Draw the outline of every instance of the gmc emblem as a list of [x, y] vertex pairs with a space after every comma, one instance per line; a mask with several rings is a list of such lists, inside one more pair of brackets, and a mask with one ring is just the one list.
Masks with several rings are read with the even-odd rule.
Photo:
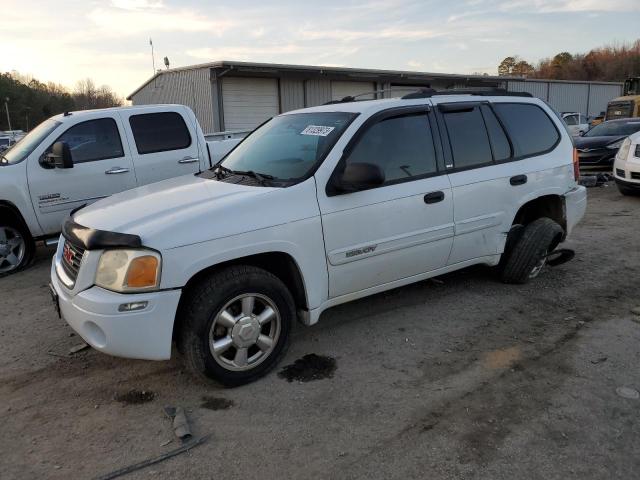
[[63, 249], [63, 257], [66, 261], [67, 263], [72, 264], [73, 264], [74, 253], [73, 252], [66, 242]]

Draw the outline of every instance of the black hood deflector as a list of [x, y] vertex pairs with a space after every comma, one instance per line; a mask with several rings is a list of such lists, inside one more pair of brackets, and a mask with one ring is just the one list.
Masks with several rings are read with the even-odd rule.
[[86, 250], [96, 250], [110, 248], [140, 248], [142, 244], [141, 238], [136, 235], [114, 232], [93, 229], [75, 223], [72, 218], [68, 218], [63, 225], [62, 233], [65, 238], [73, 244], [81, 247]]

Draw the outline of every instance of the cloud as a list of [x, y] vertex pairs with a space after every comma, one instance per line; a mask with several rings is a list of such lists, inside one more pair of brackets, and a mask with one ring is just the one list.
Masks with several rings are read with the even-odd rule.
[[510, 0], [501, 3], [499, 6], [501, 10], [513, 12], [519, 10], [532, 11], [542, 13], [567, 12], [621, 12], [640, 11], [640, 2], [637, 0]]
[[420, 40], [432, 38], [442, 35], [442, 32], [435, 31], [430, 29], [415, 27], [411, 28], [395, 27], [390, 28], [363, 30], [343, 30], [339, 29], [327, 30], [315, 27], [302, 29], [298, 33], [301, 39], [309, 41], [322, 40], [333, 40], [347, 42], [370, 39], [405, 40]]
[[111, 0], [111, 4], [113, 7], [125, 10], [140, 10], [159, 9], [164, 7], [163, 1], [159, 0]]
[[[133, 35], [143, 33], [172, 32], [206, 32], [218, 38], [235, 24], [229, 20], [214, 20], [189, 10], [175, 10], [163, 8], [145, 10], [114, 8], [100, 8], [92, 9], [87, 15], [87, 19], [95, 26], [113, 35]], [[136, 2], [126, 1], [127, 4], [144, 2]]]

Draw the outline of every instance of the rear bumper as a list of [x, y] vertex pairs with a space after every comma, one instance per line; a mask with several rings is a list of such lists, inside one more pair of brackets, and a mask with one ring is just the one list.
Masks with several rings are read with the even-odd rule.
[[[137, 294], [119, 294], [95, 286], [72, 296], [59, 280], [53, 264], [51, 274], [51, 283], [58, 296], [60, 311], [63, 318], [90, 346], [104, 353], [120, 357], [155, 360], [170, 359], [173, 327], [181, 291], [175, 290]], [[122, 304], [148, 301], [146, 308], [132, 312], [120, 312], [118, 308]]]
[[567, 226], [566, 236], [570, 235], [573, 229], [585, 215], [587, 204], [587, 189], [583, 186], [577, 186], [564, 195], [565, 199], [566, 219]]

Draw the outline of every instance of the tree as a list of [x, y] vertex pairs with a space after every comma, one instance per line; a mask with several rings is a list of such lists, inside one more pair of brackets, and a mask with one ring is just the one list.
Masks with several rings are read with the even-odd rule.
[[502, 61], [498, 67], [498, 76], [508, 76], [512, 74], [513, 69], [517, 62], [517, 57], [513, 57], [509, 56], [502, 60]]
[[534, 67], [525, 61], [521, 60], [514, 65], [512, 69], [512, 75], [526, 77], [534, 73], [535, 71]]

